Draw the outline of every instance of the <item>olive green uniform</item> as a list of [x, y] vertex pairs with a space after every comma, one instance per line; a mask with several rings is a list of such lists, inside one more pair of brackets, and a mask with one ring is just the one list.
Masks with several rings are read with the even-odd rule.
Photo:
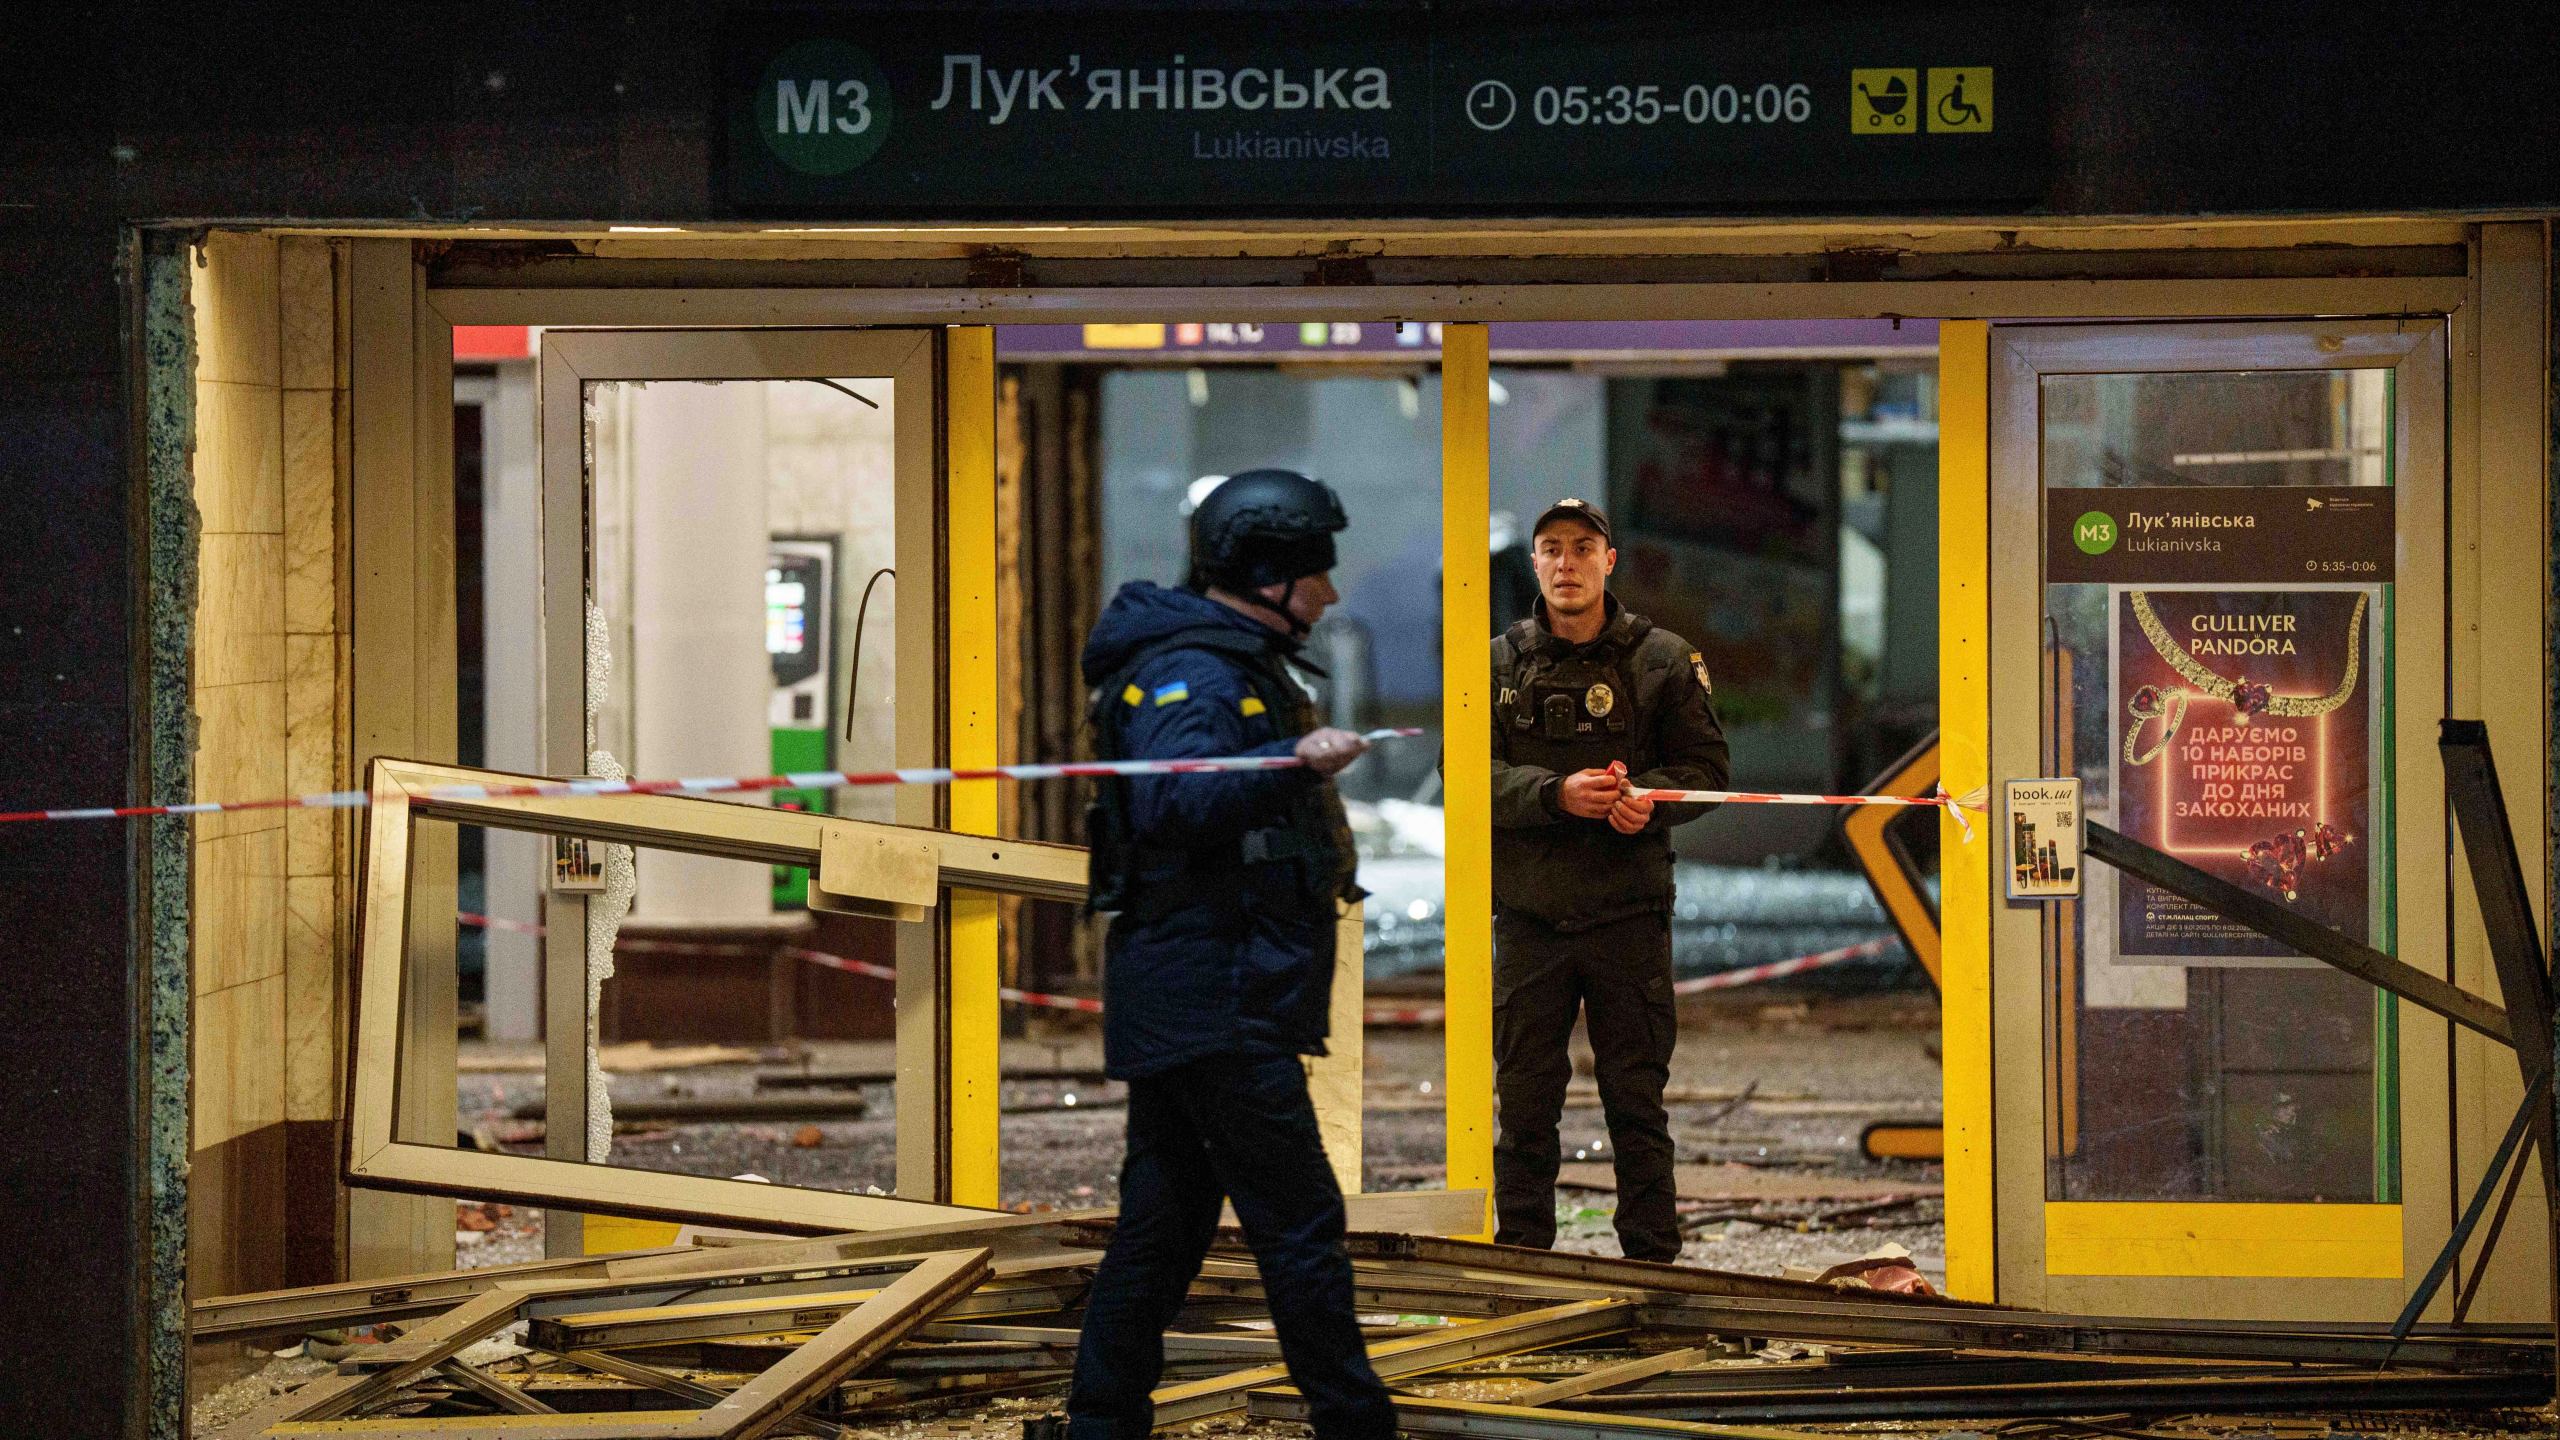
[[1618, 1185], [1617, 1229], [1624, 1253], [1636, 1259], [1674, 1260], [1680, 1251], [1671, 1143], [1663, 1100], [1675, 1033], [1669, 925], [1673, 886], [1669, 829], [1703, 814], [1707, 806], [1660, 803], [1642, 832], [1622, 836], [1606, 820], [1571, 817], [1560, 807], [1560, 784], [1573, 772], [1621, 763], [1637, 787], [1721, 789], [1729, 778], [1728, 753], [1703, 660], [1686, 642], [1610, 600], [1608, 625], [1592, 643], [1572, 646], [1545, 628], [1543, 607], [1494, 640], [1493, 873], [1495, 903], [1494, 1035], [1501, 1122], [1494, 1163], [1499, 1242], [1542, 1247], [1553, 1244], [1559, 1122], [1570, 1072], [1566, 1043], [1578, 1011], [1586, 1016]]

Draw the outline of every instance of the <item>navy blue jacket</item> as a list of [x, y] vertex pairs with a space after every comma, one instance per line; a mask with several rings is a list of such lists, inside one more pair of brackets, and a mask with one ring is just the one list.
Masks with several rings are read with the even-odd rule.
[[[1324, 1054], [1338, 910], [1331, 894], [1310, 898], [1291, 864], [1243, 862], [1245, 833], [1308, 820], [1330, 797], [1330, 782], [1305, 769], [1128, 779], [1130, 831], [1141, 846], [1135, 888], [1178, 887], [1185, 903], [1115, 917], [1105, 945], [1105, 1071], [1115, 1078], [1138, 1078], [1220, 1052]], [[1289, 754], [1312, 721], [1312, 707], [1302, 702], [1276, 709], [1256, 695], [1242, 656], [1185, 645], [1149, 658], [1103, 707], [1118, 730], [1118, 754], [1130, 759]], [[1231, 626], [1263, 643], [1266, 663], [1277, 666], [1293, 647], [1287, 637], [1198, 593], [1136, 581], [1121, 588], [1101, 615], [1081, 657], [1087, 685], [1102, 685], [1151, 643], [1204, 626]]]

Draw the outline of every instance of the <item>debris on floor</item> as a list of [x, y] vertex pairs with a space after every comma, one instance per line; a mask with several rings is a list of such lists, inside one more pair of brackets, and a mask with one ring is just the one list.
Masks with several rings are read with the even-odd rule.
[[[2422, 1416], [2428, 1429], [2493, 1430], [2550, 1400], [2549, 1337], [2501, 1327], [2423, 1327], [2400, 1343], [2370, 1327], [2317, 1322], [2277, 1325], [2066, 1315], [1953, 1301], [1927, 1294], [1909, 1252], [1892, 1245], [1793, 1279], [1395, 1233], [1357, 1233], [1349, 1242], [1373, 1363], [1391, 1386], [1404, 1433], [1529, 1440], [1730, 1436], [1742, 1424], [1764, 1437], [1884, 1420], [1945, 1432], [2179, 1437], [2245, 1434], [2308, 1440], [2330, 1433], [2323, 1417]], [[1076, 1352], [1084, 1293], [1114, 1221], [1090, 1212], [968, 1217], [905, 1230], [664, 1249], [204, 1300], [193, 1306], [196, 1336], [296, 1352], [199, 1406], [196, 1434], [224, 1440], [276, 1440], [325, 1422], [392, 1421], [403, 1435], [558, 1440], [650, 1436], [1013, 1436], [1050, 1430]], [[1304, 1420], [1306, 1404], [1287, 1382], [1258, 1272], [1239, 1235], [1225, 1231], [1165, 1336], [1168, 1364], [1156, 1399], [1158, 1428], [1206, 1434]], [[371, 1326], [381, 1343], [345, 1343]]]

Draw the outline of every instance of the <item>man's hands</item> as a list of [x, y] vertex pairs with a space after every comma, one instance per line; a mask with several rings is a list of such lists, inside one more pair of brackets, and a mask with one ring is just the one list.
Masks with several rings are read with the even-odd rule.
[[1559, 787], [1558, 804], [1568, 815], [1583, 819], [1606, 820], [1619, 834], [1632, 835], [1641, 831], [1652, 818], [1654, 802], [1648, 798], [1637, 798], [1631, 793], [1623, 764], [1614, 763], [1606, 768], [1587, 769], [1566, 776]]
[[1568, 815], [1586, 819], [1606, 819], [1621, 800], [1624, 787], [1622, 774], [1612, 770], [1595, 768], [1569, 774], [1562, 780], [1558, 794], [1558, 804]]
[[1294, 753], [1301, 762], [1320, 775], [1331, 776], [1346, 768], [1369, 748], [1368, 742], [1358, 735], [1341, 729], [1326, 727], [1314, 730], [1297, 740]]
[[1610, 811], [1607, 818], [1612, 828], [1622, 835], [1634, 835], [1643, 830], [1651, 818], [1655, 802], [1649, 798], [1637, 798], [1630, 794], [1622, 794]]

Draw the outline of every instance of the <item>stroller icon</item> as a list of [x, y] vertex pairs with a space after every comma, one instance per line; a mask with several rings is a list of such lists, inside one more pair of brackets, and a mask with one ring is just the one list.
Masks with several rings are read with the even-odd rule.
[[1876, 128], [1908, 130], [1912, 126], [1911, 89], [1902, 75], [1896, 74], [1889, 77], [1880, 89], [1872, 89], [1863, 81], [1855, 82], [1855, 88], [1870, 112], [1869, 123]]

